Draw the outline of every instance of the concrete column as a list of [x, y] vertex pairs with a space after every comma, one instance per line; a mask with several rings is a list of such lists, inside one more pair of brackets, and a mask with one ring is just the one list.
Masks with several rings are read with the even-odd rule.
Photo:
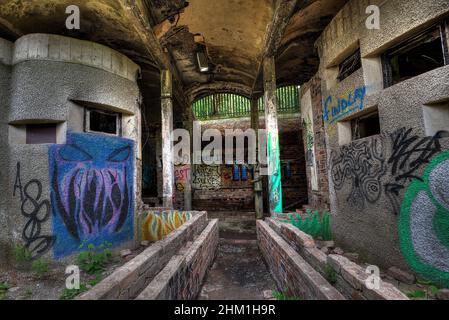
[[270, 214], [282, 213], [282, 196], [281, 175], [280, 152], [279, 148], [278, 125], [276, 89], [276, 85], [275, 62], [274, 57], [269, 57], [264, 59], [263, 66], [264, 93], [265, 111], [265, 127], [267, 131], [267, 153], [268, 175], [268, 197]]
[[[262, 189], [263, 191], [262, 182], [262, 178], [260, 175], [260, 167], [258, 162], [254, 166], [254, 195], [255, 207], [256, 219], [263, 219], [263, 196]], [[256, 158], [257, 160], [258, 148], [258, 143], [259, 135], [258, 137], [259, 123], [258, 98], [252, 97], [251, 104], [251, 128], [255, 131], [256, 139]]]
[[166, 207], [173, 208], [174, 184], [174, 167], [173, 144], [171, 137], [173, 130], [173, 110], [172, 87], [172, 76], [169, 70], [161, 70], [161, 98], [162, 126], [161, 130], [162, 142], [162, 172], [163, 206]]
[[[188, 164], [190, 169], [185, 173], [187, 174], [186, 178], [186, 182], [184, 190], [184, 210], [188, 211], [192, 210], [192, 186], [191, 188], [192, 180], [192, 169], [193, 167], [191, 163], [192, 161], [192, 150], [190, 150], [190, 163]], [[193, 132], [193, 117], [192, 110], [190, 107], [187, 111], [186, 109], [185, 123], [184, 128], [188, 130], [190, 135], [190, 146], [192, 146]]]

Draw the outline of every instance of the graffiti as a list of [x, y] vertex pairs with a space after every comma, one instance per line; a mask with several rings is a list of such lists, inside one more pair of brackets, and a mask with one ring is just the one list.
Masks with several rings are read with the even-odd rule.
[[133, 214], [134, 210], [133, 197], [133, 183], [134, 169], [133, 156], [134, 142], [127, 139], [103, 135], [74, 133], [68, 133], [66, 145], [53, 145], [49, 147], [49, 159], [52, 207], [54, 212], [54, 231], [58, 236], [54, 249], [55, 257], [61, 257], [67, 255], [76, 250], [84, 243], [99, 245], [106, 241], [115, 244], [132, 239]]
[[345, 182], [350, 180], [352, 188], [347, 199], [349, 203], [361, 209], [365, 208], [366, 202], [375, 203], [380, 197], [382, 193], [381, 183], [380, 179], [386, 172], [386, 164], [383, 144], [380, 138], [375, 138], [370, 141], [355, 142], [350, 145], [343, 146], [339, 152], [332, 151], [330, 159], [331, 169], [331, 177], [336, 190], [342, 190]]
[[190, 171], [190, 167], [188, 166], [176, 166], [175, 169], [175, 182], [176, 190], [180, 192], [182, 192], [185, 190], [189, 173]]
[[419, 137], [413, 134], [413, 128], [408, 129], [402, 128], [389, 135], [392, 143], [392, 154], [388, 161], [389, 166], [391, 166], [391, 175], [395, 180], [385, 185], [385, 191], [392, 205], [395, 214], [399, 214], [400, 200], [400, 192], [405, 189], [405, 185], [414, 179], [421, 179], [415, 175], [418, 170], [425, 164], [429, 163], [432, 157], [441, 151], [440, 140], [445, 133], [441, 132], [432, 137]]
[[279, 145], [279, 139], [277, 134], [274, 136], [272, 132], [268, 132], [268, 141], [267, 150], [269, 162], [269, 168], [270, 172], [269, 181], [269, 197], [270, 213], [282, 213], [282, 197], [281, 174], [280, 152]]
[[399, 225], [399, 234], [401, 250], [412, 269], [425, 278], [444, 287], [449, 287], [449, 168], [449, 150], [436, 156], [427, 166], [422, 177], [414, 178], [412, 182], [406, 191], [400, 212]]
[[147, 215], [142, 224], [142, 240], [153, 241], [157, 241], [162, 239], [173, 231], [179, 228], [183, 224], [187, 221], [191, 219], [192, 216], [190, 212], [171, 211], [169, 212], [164, 212], [157, 214], [154, 212], [148, 212]]
[[48, 199], [41, 200], [43, 190], [42, 183], [36, 179], [31, 180], [23, 186], [22, 184], [21, 171], [21, 165], [18, 161], [16, 171], [16, 175], [13, 192], [13, 196], [15, 197], [18, 190], [19, 192], [21, 203], [21, 214], [27, 219], [28, 219], [22, 231], [22, 238], [25, 242], [25, 246], [31, 253], [33, 259], [40, 257], [46, 253], [54, 244], [56, 237], [47, 235], [41, 235], [42, 225], [47, 222], [50, 216], [50, 203]]
[[203, 189], [201, 190], [210, 189], [219, 189], [221, 186], [221, 177], [220, 166], [198, 165], [195, 167], [194, 178], [193, 183], [196, 189]]
[[306, 136], [306, 153], [307, 151], [306, 158], [306, 162], [307, 162], [309, 166], [313, 165], [314, 159], [314, 135], [312, 125], [312, 123], [309, 117], [309, 115], [307, 115], [303, 120], [303, 127], [305, 128]]
[[328, 124], [332, 124], [344, 117], [355, 112], [363, 110], [364, 106], [364, 102], [366, 93], [366, 86], [362, 86], [352, 91], [349, 92], [347, 96], [343, 97], [333, 98], [332, 96], [328, 96], [324, 103], [323, 120]]

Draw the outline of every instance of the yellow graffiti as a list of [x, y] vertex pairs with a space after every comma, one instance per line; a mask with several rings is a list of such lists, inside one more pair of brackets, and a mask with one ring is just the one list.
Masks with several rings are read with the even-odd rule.
[[192, 217], [190, 212], [170, 211], [172, 212], [163, 212], [159, 214], [152, 212], [148, 212], [147, 216], [144, 221], [142, 227], [142, 240], [153, 241], [157, 241], [162, 239], [173, 231], [178, 228]]

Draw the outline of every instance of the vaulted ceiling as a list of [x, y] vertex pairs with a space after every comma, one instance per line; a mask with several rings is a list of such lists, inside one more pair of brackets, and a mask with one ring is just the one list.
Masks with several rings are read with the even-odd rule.
[[[138, 0], [0, 0], [0, 37], [14, 40], [25, 34], [39, 32], [65, 35], [93, 41], [109, 46], [125, 54], [142, 67], [142, 86], [145, 96], [157, 98], [159, 91], [159, 68], [170, 68], [174, 74], [177, 97], [181, 105], [207, 93], [229, 91], [249, 95], [254, 91], [261, 91], [260, 62], [269, 49], [276, 58], [278, 84], [300, 84], [308, 80], [318, 69], [318, 59], [314, 44], [319, 34], [348, 0]], [[73, 4], [78, 5], [81, 11], [81, 29], [73, 31], [65, 29], [66, 7]], [[195, 53], [204, 45], [211, 65], [209, 73], [200, 73]]]

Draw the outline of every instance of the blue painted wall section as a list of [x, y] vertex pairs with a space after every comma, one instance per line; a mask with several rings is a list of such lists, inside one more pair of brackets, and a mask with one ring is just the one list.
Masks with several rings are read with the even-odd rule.
[[347, 95], [339, 97], [328, 96], [324, 103], [323, 118], [326, 124], [332, 124], [344, 117], [355, 112], [363, 110], [364, 106], [364, 102], [366, 94], [366, 86], [362, 86], [350, 91]]
[[53, 145], [49, 147], [49, 162], [51, 193], [51, 203], [53, 211], [53, 227], [56, 240], [53, 250], [55, 258], [59, 258], [69, 255], [78, 250], [84, 249], [90, 244], [99, 245], [106, 242], [116, 245], [133, 239], [134, 199], [133, 183], [134, 169], [134, 141], [118, 137], [103, 135], [83, 133], [68, 133], [66, 145]]

